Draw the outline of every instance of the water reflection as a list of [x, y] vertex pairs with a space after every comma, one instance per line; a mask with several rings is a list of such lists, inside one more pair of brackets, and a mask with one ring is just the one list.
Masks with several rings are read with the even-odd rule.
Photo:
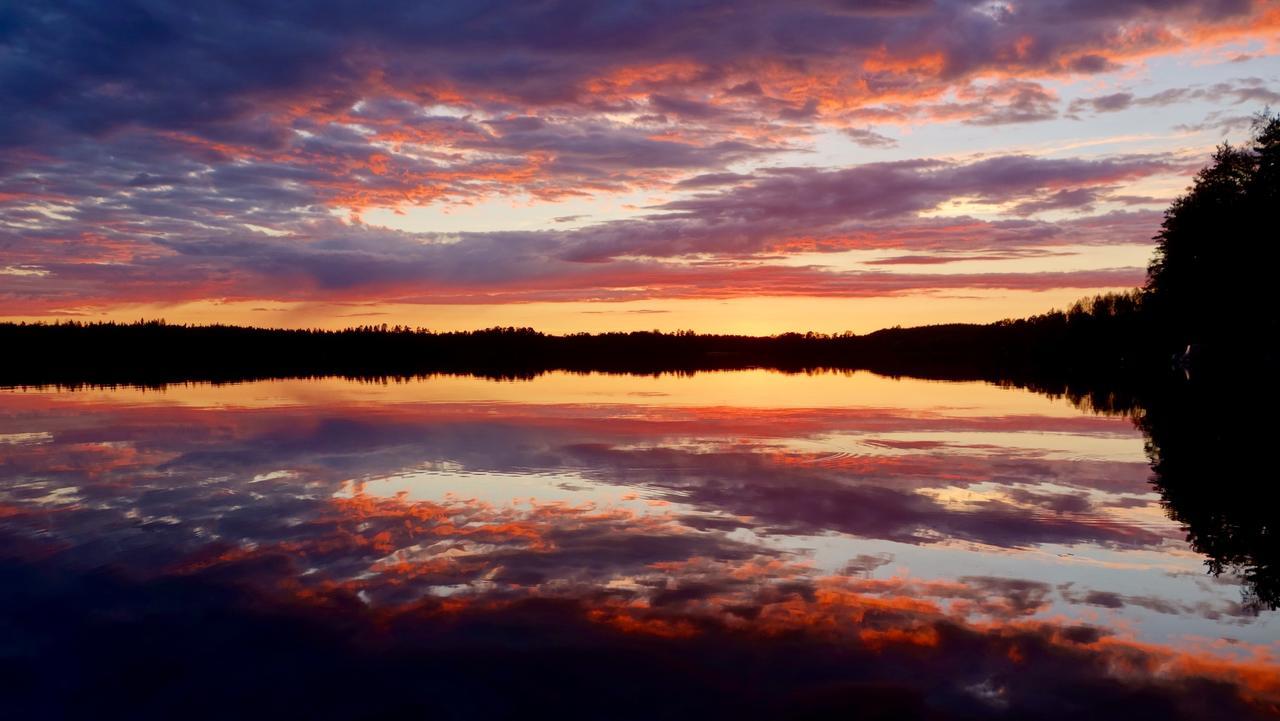
[[1207, 557], [1205, 563], [1214, 574], [1232, 573], [1242, 579], [1246, 590], [1246, 606], [1275, 610], [1280, 604], [1280, 538], [1276, 537], [1280, 490], [1275, 483], [1275, 467], [1267, 452], [1274, 443], [1273, 425], [1264, 416], [1280, 399], [1274, 384], [1211, 382], [1201, 379], [1166, 393], [1148, 395], [1137, 421], [1147, 437], [1155, 485], [1170, 516], [1186, 527], [1187, 539], [1195, 550]]
[[[794, 376], [749, 371], [674, 378], [551, 375], [519, 384], [452, 377], [385, 386], [331, 380], [144, 391], [7, 392], [0, 401], [0, 527], [4, 548], [0, 574], [6, 693], [28, 715], [221, 716], [246, 706], [293, 717], [505, 716], [553, 704], [560, 716], [650, 718], [668, 711], [693, 715], [952, 717], [1268, 716], [1280, 702], [1275, 621], [1242, 601], [1241, 578], [1203, 573], [1199, 530], [1191, 548], [1153, 490], [1142, 435], [1125, 417], [1085, 414], [1065, 402], [992, 386], [888, 380], [866, 374]], [[1154, 405], [1142, 420], [1160, 449], [1174, 417]], [[1158, 470], [1168, 499], [1186, 491], [1163, 452]], [[1254, 588], [1259, 564], [1236, 563]]]

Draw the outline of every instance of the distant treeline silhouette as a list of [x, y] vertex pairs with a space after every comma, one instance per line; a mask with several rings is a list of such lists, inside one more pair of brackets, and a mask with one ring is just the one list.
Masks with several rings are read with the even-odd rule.
[[1138, 357], [1124, 351], [1098, 355], [1090, 349], [1117, 348], [1140, 332], [1135, 311], [1136, 294], [1101, 296], [1070, 310], [988, 325], [957, 324], [883, 330], [864, 335], [786, 334], [771, 337], [651, 332], [551, 335], [526, 328], [494, 328], [476, 331], [440, 332], [386, 325], [334, 330], [269, 329], [223, 325], [191, 326], [152, 321], [129, 323], [0, 323], [0, 344], [10, 350], [0, 362], [0, 385], [123, 384], [156, 385], [189, 380], [228, 381], [260, 378], [335, 375], [364, 378], [449, 373], [518, 378], [555, 370], [654, 374], [762, 367], [791, 371], [821, 368], [867, 369], [889, 374], [1000, 381], [1045, 374], [1082, 381], [1139, 367]]

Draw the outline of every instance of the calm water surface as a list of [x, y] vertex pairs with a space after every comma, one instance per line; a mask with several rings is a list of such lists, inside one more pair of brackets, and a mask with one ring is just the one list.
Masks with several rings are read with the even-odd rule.
[[276, 718], [527, 717], [878, 717], [1266, 717], [1280, 702], [1280, 629], [1272, 612], [1251, 607], [1239, 578], [1210, 575], [1153, 488], [1143, 436], [1129, 418], [1088, 413], [1063, 400], [984, 384], [893, 380], [864, 373], [800, 375], [746, 371], [659, 377], [553, 374], [515, 383], [452, 377], [384, 384], [328, 379], [171, 387], [165, 390], [0, 390], [0, 688], [20, 717]]

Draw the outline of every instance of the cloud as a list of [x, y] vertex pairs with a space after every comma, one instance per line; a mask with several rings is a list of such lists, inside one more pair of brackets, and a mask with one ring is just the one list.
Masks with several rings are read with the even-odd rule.
[[[748, 294], [842, 294], [859, 296], [951, 287], [1044, 287], [1055, 278], [1082, 287], [1129, 285], [1137, 275], [1126, 270], [1120, 276], [1101, 269], [1080, 274], [1006, 274], [918, 277], [769, 265], [752, 257], [800, 249], [827, 251], [874, 247], [975, 254], [1017, 254], [1047, 243], [1147, 241], [1149, 215], [1102, 216], [1073, 224], [921, 218], [920, 214], [960, 198], [1005, 205], [1013, 217], [1060, 209], [1086, 210], [1111, 196], [1124, 182], [1182, 170], [1183, 162], [1161, 155], [1133, 155], [1084, 160], [1008, 155], [963, 162], [923, 159], [864, 164], [845, 168], [769, 168], [750, 174], [701, 174], [689, 179], [691, 194], [650, 207], [646, 215], [563, 230], [440, 233], [411, 233], [338, 221], [305, 187], [316, 175], [276, 162], [229, 164], [202, 173], [198, 163], [181, 161], [180, 142], [139, 151], [171, 154], [176, 179], [160, 182], [155, 178], [115, 191], [121, 179], [137, 177], [144, 166], [100, 148], [39, 180], [42, 190], [63, 198], [88, 198], [16, 213], [0, 231], [7, 267], [29, 268], [32, 274], [6, 283], [6, 296], [14, 308], [39, 309], [163, 298], [168, 301], [213, 297], [266, 300], [353, 299], [437, 302], [615, 299], [638, 297], [696, 297], [699, 283], [708, 298]], [[716, 269], [688, 261], [709, 256], [725, 260]]]
[[[179, 132], [245, 150], [269, 151], [291, 142], [295, 132], [395, 115], [408, 135], [429, 128], [426, 109], [451, 104], [495, 118], [521, 107], [561, 112], [646, 110], [706, 122], [737, 115], [777, 117], [782, 107], [802, 110], [794, 119], [898, 99], [913, 85], [927, 95], [980, 76], [1043, 76], [1110, 71], [1127, 58], [1183, 50], [1188, 37], [1207, 43], [1232, 34], [1265, 34], [1272, 19], [1263, 3], [1120, 3], [1105, 9], [1092, 2], [1060, 2], [990, 8], [965, 2], [905, 3], [871, 9], [817, 0], [770, 9], [744, 9], [718, 2], [679, 8], [581, 8], [570, 2], [492, 8], [480, 15], [457, 3], [437, 3], [427, 10], [406, 2], [388, 3], [373, 13], [355, 12], [339, 1], [298, 10], [287, 6], [256, 10], [253, 18], [232, 4], [198, 15], [181, 4], [127, 2], [109, 10], [82, 4], [26, 5], [11, 12], [6, 25], [5, 95], [32, 112], [8, 114], [3, 139], [22, 146], [137, 128], [155, 132]], [[1014, 82], [1010, 110], [975, 117], [978, 123], [1021, 122], [1046, 116], [1042, 89]]]
[[[816, 133], [832, 129], [864, 147], [892, 148], [894, 141], [869, 124], [943, 122], [988, 126], [1049, 120], [1060, 112], [1052, 80], [1110, 70], [1132, 60], [1267, 34], [1277, 20], [1263, 3], [1170, 1], [1133, 3], [1059, 2], [991, 6], [951, 0], [854, 4], [815, 0], [768, 7], [715, 2], [671, 8], [591, 7], [562, 0], [532, 6], [388, 3], [369, 13], [339, 2], [254, 9], [218, 2], [202, 13], [178, 3], [27, 3], [9, 10], [0, 24], [0, 88], [14, 109], [1, 120], [0, 266], [49, 274], [6, 283], [3, 300], [15, 312], [192, 298], [322, 299], [363, 290], [364, 299], [437, 295], [435, 284], [471, 287], [470, 296], [533, 297], [507, 280], [577, 288], [577, 300], [616, 296], [611, 279], [670, 270], [676, 287], [688, 269], [657, 267], [670, 259], [733, 259], [794, 250], [910, 245], [901, 238], [924, 231], [946, 246], [938, 224], [914, 216], [966, 198], [1007, 206], [985, 229], [1009, 236], [1005, 221], [1052, 210], [1087, 210], [1142, 178], [1185, 169], [1169, 158], [1049, 159], [1010, 155], [973, 160], [927, 158], [840, 168], [760, 167], [810, 147]], [[499, 233], [407, 234], [334, 224], [335, 214], [360, 216], [365, 210], [475, 204], [499, 198], [553, 202], [610, 194], [643, 194], [655, 204], [630, 218], [569, 230]], [[1159, 97], [1134, 95], [1133, 105], [1198, 97], [1260, 103], [1275, 95], [1263, 79], [1245, 78]], [[991, 252], [978, 233], [951, 238], [952, 250]], [[1070, 231], [1042, 226], [1028, 232], [1061, 238]]]
[[[371, 87], [388, 95], [427, 103], [458, 94], [509, 103], [590, 103], [582, 92], [594, 79], [631, 73], [626, 88], [661, 87], [664, 73], [637, 74], [637, 69], [685, 61], [689, 80], [732, 87], [738, 97], [782, 92], [777, 74], [786, 61], [819, 64], [827, 58], [853, 59], [853, 71], [940, 81], [986, 72], [1101, 72], [1114, 67], [1113, 58], [1179, 49], [1179, 38], [1196, 32], [1207, 40], [1223, 32], [1264, 32], [1265, 6], [1243, 2], [1206, 4], [1187, 1], [1151, 3], [1056, 2], [992, 9], [963, 2], [851, 5], [817, 0], [766, 11], [742, 9], [718, 2], [680, 8], [581, 8], [568, 1], [530, 7], [496, 6], [480, 15], [458, 3], [439, 3], [426, 11], [409, 3], [389, 3], [375, 12], [357, 12], [337, 1], [302, 10], [286, 7], [259, 9], [252, 34], [241, 31], [250, 19], [234, 5], [196, 16], [178, 4], [126, 3], [109, 11], [84, 5], [25, 6], [11, 12], [5, 42], [22, 51], [8, 56], [13, 72], [8, 75], [7, 96], [49, 109], [63, 130], [98, 132], [138, 121], [153, 127], [199, 127], [213, 133], [254, 116], [255, 104], [273, 96], [292, 103], [304, 98], [309, 111], [322, 112], [353, 103]], [[13, 120], [24, 136], [42, 132], [34, 119]], [[93, 110], [76, 118], [62, 112], [90, 102]], [[577, 22], [563, 23], [564, 13], [577, 12]]]
[[1220, 135], [1224, 137], [1233, 132], [1242, 132], [1251, 127], [1255, 121], [1255, 116], [1236, 114], [1223, 111], [1213, 111], [1208, 114], [1202, 122], [1176, 125], [1175, 129], [1187, 132], [1217, 131]]
[[705, 252], [737, 254], [759, 252], [798, 236], [818, 242], [860, 229], [855, 225], [909, 217], [937, 207], [954, 198], [969, 197], [993, 204], [1032, 198], [1044, 204], [1043, 192], [1069, 191], [1049, 201], [1048, 207], [1060, 207], [1097, 187], [1174, 171], [1181, 164], [1159, 156], [1126, 156], [1097, 160], [1040, 158], [1009, 155], [959, 163], [925, 159], [867, 164], [832, 170], [816, 168], [776, 168], [762, 171], [752, 183], [741, 183], [725, 191], [668, 202], [642, 220], [605, 223], [576, 235], [564, 256], [574, 260], [602, 260], [619, 255], [668, 256]]
[[1049, 210], [1060, 210], [1067, 209], [1079, 211], [1091, 210], [1100, 197], [1100, 192], [1093, 188], [1076, 188], [1055, 191], [1034, 199], [1018, 203], [1011, 211], [1012, 215], [1026, 216]]
[[983, 92], [981, 99], [965, 106], [970, 115], [964, 122], [975, 125], [1000, 125], [1043, 121], [1057, 117], [1057, 97], [1035, 83], [1008, 83]]
[[1131, 92], [1122, 92], [1091, 98], [1075, 99], [1069, 106], [1069, 113], [1075, 113], [1088, 108], [1096, 113], [1118, 112], [1135, 107], [1162, 107], [1196, 101], [1217, 104], [1236, 104], [1249, 103], [1262, 106], [1280, 102], [1280, 93], [1270, 89], [1266, 80], [1255, 77], [1248, 77], [1209, 84], [1167, 89], [1149, 95], [1139, 96]]
[[1134, 607], [1162, 615], [1193, 615], [1212, 620], [1237, 619], [1237, 623], [1250, 623], [1257, 614], [1257, 610], [1247, 608], [1240, 603], [1231, 601], [1219, 602], [1200, 601], [1192, 603], [1151, 595], [1133, 595], [1095, 589], [1075, 590], [1073, 582], [1059, 585], [1058, 590], [1064, 599], [1074, 603], [1116, 610]]
[[854, 128], [848, 128], [841, 131], [855, 143], [863, 147], [874, 148], [886, 148], [898, 146], [898, 142], [892, 138], [875, 132], [867, 128], [860, 129]]
[[1096, 112], [1112, 112], [1124, 110], [1130, 107], [1134, 101], [1134, 94], [1122, 92], [1073, 102], [1072, 111], [1087, 104]]

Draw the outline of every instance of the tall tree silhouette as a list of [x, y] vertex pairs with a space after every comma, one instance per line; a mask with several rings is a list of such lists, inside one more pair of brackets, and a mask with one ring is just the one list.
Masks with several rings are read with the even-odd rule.
[[1215, 152], [1211, 163], [1196, 175], [1193, 185], [1167, 209], [1153, 259], [1149, 267], [1144, 303], [1163, 343], [1170, 349], [1201, 346], [1217, 360], [1229, 357], [1232, 363], [1274, 359], [1274, 352], [1267, 350], [1277, 328], [1274, 294], [1278, 241], [1276, 221], [1280, 208], [1280, 117], [1266, 112], [1256, 116], [1252, 140], [1242, 146], [1220, 145]]

